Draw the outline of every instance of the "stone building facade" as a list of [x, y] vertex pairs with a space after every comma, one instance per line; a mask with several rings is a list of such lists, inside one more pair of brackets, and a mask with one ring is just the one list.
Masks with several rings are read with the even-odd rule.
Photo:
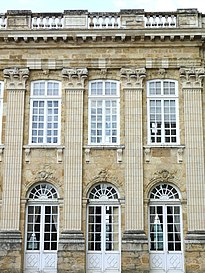
[[149, 273], [200, 273], [205, 272], [205, 215], [204, 110], [204, 60], [205, 15], [194, 9], [179, 9], [175, 12], [149, 13], [142, 10], [123, 10], [111, 13], [91, 13], [85, 10], [66, 10], [62, 13], [33, 13], [29, 11], [8, 11], [0, 16], [0, 194], [0, 273], [7, 273]]

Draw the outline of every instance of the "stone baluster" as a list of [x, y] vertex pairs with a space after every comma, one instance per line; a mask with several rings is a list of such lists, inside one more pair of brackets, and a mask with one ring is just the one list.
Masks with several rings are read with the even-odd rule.
[[188, 68], [180, 69], [180, 77], [182, 82], [182, 86], [184, 97], [184, 115], [185, 137], [185, 144], [186, 150], [185, 154], [186, 158], [186, 172], [187, 198], [188, 214], [187, 212], [188, 220], [188, 234], [192, 235], [193, 234], [197, 234], [205, 231], [205, 201], [204, 180], [205, 182], [204, 149], [203, 117], [202, 108], [202, 81], [205, 75], [204, 68], [194, 68], [192, 69]]

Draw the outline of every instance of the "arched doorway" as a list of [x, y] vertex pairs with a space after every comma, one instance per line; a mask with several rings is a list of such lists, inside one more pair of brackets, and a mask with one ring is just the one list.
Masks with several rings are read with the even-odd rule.
[[151, 190], [149, 198], [150, 199], [149, 210], [149, 240], [150, 262], [150, 273], [180, 273], [184, 272], [183, 240], [182, 227], [182, 214], [181, 209], [180, 194], [177, 189], [173, 185], [163, 183], [158, 185]]
[[116, 189], [110, 184], [105, 183], [101, 183], [93, 187], [90, 191], [88, 195], [89, 201], [87, 209], [87, 273], [112, 273], [121, 272], [121, 225], [120, 212], [119, 195]]
[[42, 184], [35, 185], [30, 191], [28, 195], [28, 202], [26, 211], [25, 246], [25, 258], [24, 273], [34, 273], [38, 272], [45, 273], [57, 273], [57, 257], [58, 235], [58, 218], [59, 214], [58, 201], [58, 195], [56, 189], [51, 185], [47, 183], [40, 183]]

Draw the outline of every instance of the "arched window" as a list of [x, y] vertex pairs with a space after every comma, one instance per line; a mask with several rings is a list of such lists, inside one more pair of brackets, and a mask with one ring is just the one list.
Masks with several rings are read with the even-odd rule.
[[34, 199], [32, 200], [40, 199], [38, 200], [54, 199], [58, 198], [58, 195], [56, 190], [52, 185], [48, 184], [42, 184], [42, 183], [32, 188], [29, 194], [29, 199]]
[[107, 183], [101, 183], [96, 185], [92, 188], [88, 194], [89, 201], [87, 209], [87, 273], [104, 272], [120, 272], [120, 247], [121, 235], [120, 216], [120, 212], [119, 195], [117, 191], [111, 184]]
[[57, 273], [57, 259], [58, 237], [58, 222], [59, 214], [58, 199], [58, 195], [57, 191], [51, 184], [44, 182], [36, 185], [30, 190], [28, 194], [27, 217], [26, 223], [25, 250], [25, 266], [24, 271], [25, 273], [38, 272], [48, 272]]
[[150, 200], [168, 200], [179, 199], [179, 194], [177, 190], [172, 185], [166, 184], [162, 184], [158, 185], [154, 188], [152, 190], [150, 194]]
[[108, 184], [102, 184], [104, 183], [100, 184], [99, 184], [93, 188], [90, 192], [89, 197], [89, 199], [98, 199], [103, 200], [118, 199], [118, 194], [116, 190], [112, 185]]
[[167, 272], [172, 270], [172, 268], [176, 269], [176, 272], [183, 272], [183, 243], [182, 224], [181, 205], [180, 200], [181, 198], [180, 193], [175, 187], [170, 184], [166, 183], [162, 183], [155, 186], [151, 191], [149, 197], [150, 201], [149, 210], [149, 240], [150, 262], [150, 272], [153, 273], [157, 271], [162, 272]]

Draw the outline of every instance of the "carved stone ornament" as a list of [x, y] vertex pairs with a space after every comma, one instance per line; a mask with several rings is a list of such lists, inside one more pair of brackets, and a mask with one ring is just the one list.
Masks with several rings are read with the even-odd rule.
[[84, 88], [84, 82], [88, 75], [88, 71], [87, 68], [63, 68], [62, 73], [62, 77], [67, 79], [67, 84], [68, 82], [67, 88], [73, 88], [77, 89], [80, 88]]
[[204, 68], [181, 68], [179, 72], [180, 72], [180, 77], [182, 81], [182, 84], [183, 88], [202, 88], [203, 80], [203, 79], [205, 76], [205, 72]]
[[26, 87], [26, 80], [28, 79], [29, 75], [29, 69], [27, 68], [9, 68], [3, 70], [4, 76], [6, 80], [6, 86], [7, 90], [24, 90]]
[[138, 88], [142, 89], [143, 80], [146, 76], [146, 69], [144, 68], [123, 68], [120, 70], [121, 76], [121, 77], [123, 80], [124, 88]]
[[92, 184], [105, 182], [112, 183], [118, 185], [120, 185], [120, 183], [118, 179], [118, 178], [111, 176], [108, 170], [106, 169], [102, 169], [92, 180], [91, 182]]
[[160, 182], [165, 183], [173, 182], [177, 179], [175, 179], [175, 173], [177, 172], [169, 172], [168, 170], [164, 169], [163, 170], [155, 172], [153, 178], [152, 177], [151, 182], [158, 183]]
[[46, 181], [53, 180], [53, 174], [50, 172], [48, 172], [43, 170], [41, 171], [40, 171], [36, 174], [35, 181], [39, 181], [38, 182], [42, 181]]

